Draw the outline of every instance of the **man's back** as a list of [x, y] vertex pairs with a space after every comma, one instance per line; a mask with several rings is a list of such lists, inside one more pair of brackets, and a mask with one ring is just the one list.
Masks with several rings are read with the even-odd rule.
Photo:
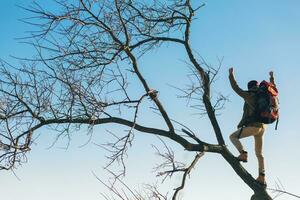
[[234, 77], [233, 73], [229, 73], [229, 78], [231, 86], [236, 93], [243, 98], [245, 102], [244, 104], [243, 111], [243, 115], [241, 120], [238, 125], [238, 127], [246, 126], [251, 125], [249, 126], [262, 127], [263, 125], [264, 124], [256, 121], [255, 111], [256, 97], [257, 87], [255, 90], [255, 88], [248, 91], [242, 90], [238, 85]]

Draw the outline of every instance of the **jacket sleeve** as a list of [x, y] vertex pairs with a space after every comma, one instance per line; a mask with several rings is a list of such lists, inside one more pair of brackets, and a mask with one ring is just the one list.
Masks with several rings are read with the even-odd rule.
[[240, 96], [245, 99], [247, 99], [251, 98], [248, 92], [241, 89], [238, 85], [235, 79], [233, 74], [230, 74], [229, 77], [230, 83], [233, 90]]

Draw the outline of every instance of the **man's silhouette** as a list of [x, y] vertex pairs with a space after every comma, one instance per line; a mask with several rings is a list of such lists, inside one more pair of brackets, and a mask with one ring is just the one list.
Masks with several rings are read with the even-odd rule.
[[[230, 139], [234, 145], [241, 154], [237, 157], [239, 161], [243, 162], [247, 162], [248, 158], [248, 155], [241, 143], [239, 139], [251, 136], [254, 136], [255, 146], [255, 150], [256, 156], [258, 160], [258, 168], [259, 174], [256, 180], [264, 186], [266, 186], [265, 175], [265, 170], [263, 152], [262, 150], [263, 146], [263, 136], [267, 125], [263, 123], [257, 121], [256, 116], [255, 110], [256, 102], [256, 93], [258, 90], [259, 83], [255, 80], [249, 81], [247, 87], [248, 85], [248, 90], [242, 90], [237, 84], [234, 77], [234, 69], [230, 67], [229, 72], [229, 77], [230, 83], [234, 91], [240, 96], [244, 99], [243, 115], [241, 120], [236, 131], [230, 135]], [[273, 72], [272, 71], [269, 73], [270, 77], [270, 82], [275, 85], [274, 80]]]

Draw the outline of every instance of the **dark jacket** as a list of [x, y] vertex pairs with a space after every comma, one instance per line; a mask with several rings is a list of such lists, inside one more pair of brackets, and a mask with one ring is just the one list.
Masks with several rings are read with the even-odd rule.
[[254, 112], [256, 100], [256, 90], [252, 90], [248, 91], [242, 90], [237, 84], [233, 75], [234, 74], [230, 74], [229, 77], [230, 82], [231, 86], [236, 93], [243, 98], [245, 102], [243, 108], [243, 115], [241, 120], [238, 125], [238, 127], [247, 126], [263, 127], [263, 123], [257, 122], [256, 121], [255, 112]]

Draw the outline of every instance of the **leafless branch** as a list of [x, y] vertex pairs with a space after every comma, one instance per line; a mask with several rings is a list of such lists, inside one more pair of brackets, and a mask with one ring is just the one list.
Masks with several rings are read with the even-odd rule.
[[113, 173], [109, 171], [110, 175], [111, 175], [113, 180], [111, 181], [104, 181], [100, 178], [93, 172], [94, 176], [111, 192], [111, 195], [109, 196], [103, 193], [101, 193], [101, 194], [104, 199], [111, 200], [167, 200], [168, 198], [168, 194], [165, 194], [161, 193], [156, 185], [152, 185], [148, 184], [143, 186], [143, 189], [139, 191], [139, 190], [131, 188], [130, 186], [123, 181], [116, 175]]
[[[181, 186], [176, 189], [173, 200], [184, 186], [186, 177], [204, 152], [218, 153], [228, 162], [237, 174], [255, 193], [270, 199], [269, 195], [241, 165], [226, 147], [222, 132], [216, 117], [218, 110], [222, 109], [227, 98], [222, 95], [215, 97], [211, 90], [211, 86], [214, 81], [222, 63], [222, 58], [218, 67], [213, 67], [196, 54], [190, 42], [192, 25], [196, 12], [205, 5], [187, 0], [164, 1], [156, 0], [143, 1], [131, 0], [105, 0], [101, 1], [87, 0], [72, 1], [62, 0], [57, 0], [53, 10], [44, 9], [41, 5], [35, 3], [24, 9], [30, 12], [33, 16], [23, 21], [34, 26], [36, 30], [29, 32], [28, 37], [24, 37], [21, 41], [32, 46], [36, 51], [36, 55], [31, 58], [19, 58], [20, 62], [19, 66], [13, 66], [1, 59], [0, 64], [0, 169], [9, 170], [26, 161], [26, 155], [34, 141], [33, 135], [44, 127], [57, 131], [57, 140], [62, 137], [68, 138], [67, 148], [70, 141], [72, 133], [87, 127], [90, 132], [94, 126], [112, 123], [129, 128], [125, 135], [113, 134], [115, 140], [103, 146], [110, 151], [109, 164], [117, 161], [121, 162], [125, 172], [124, 156], [133, 139], [133, 130], [166, 138], [182, 146], [185, 150], [197, 152], [197, 156], [188, 168], [175, 161], [173, 150], [165, 144], [166, 154], [157, 148], [157, 152], [166, 160], [159, 168], [166, 166], [172, 168], [163, 174], [169, 176], [178, 171], [184, 173]], [[187, 88], [181, 89], [182, 97], [196, 102], [193, 106], [209, 117], [218, 144], [209, 144], [202, 141], [187, 127], [181, 125], [182, 131], [180, 135], [174, 126], [174, 120], [157, 94], [160, 88], [153, 88], [142, 72], [139, 58], [154, 49], [166, 43], [173, 43], [184, 48], [191, 71], [189, 78], [192, 82]], [[120, 180], [120, 174], [115, 174], [115, 180], [119, 181], [124, 186], [131, 196], [115, 188], [113, 184], [103, 184], [114, 193], [113, 198], [103, 194], [104, 199], [167, 199], [154, 187], [150, 187], [151, 193], [146, 196], [140, 196]], [[151, 101], [160, 115], [165, 128], [147, 127], [138, 118], [140, 107], [147, 101]], [[157, 76], [154, 70], [151, 77]]]
[[176, 200], [179, 192], [184, 189], [186, 181], [187, 176], [190, 175], [191, 170], [193, 169], [198, 161], [204, 154], [203, 152], [199, 153], [195, 156], [195, 157], [193, 161], [188, 167], [183, 170], [184, 173], [182, 177], [182, 181], [180, 186], [175, 189], [175, 193], [173, 195], [172, 200]]
[[272, 198], [275, 199], [282, 195], [286, 195], [291, 196], [296, 198], [300, 198], [300, 196], [293, 193], [287, 192], [285, 188], [281, 182], [279, 179], [277, 183], [276, 181], [275, 188], [267, 188], [267, 190], [269, 190], [276, 195]]

